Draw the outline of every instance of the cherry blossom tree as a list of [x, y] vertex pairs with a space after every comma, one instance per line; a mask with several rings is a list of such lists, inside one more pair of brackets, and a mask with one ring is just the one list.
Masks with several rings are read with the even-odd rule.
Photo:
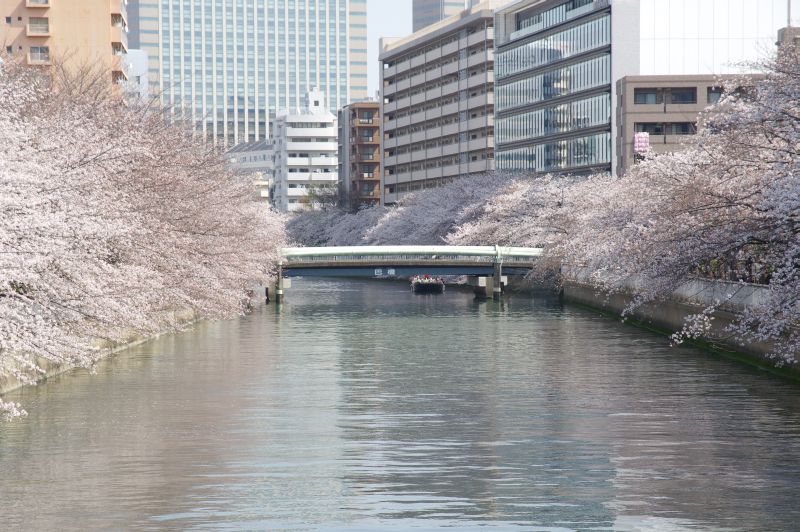
[[404, 197], [395, 206], [364, 208], [354, 213], [338, 210], [321, 212], [317, 211], [304, 212], [294, 216], [288, 223], [288, 231], [290, 238], [303, 245], [441, 244], [454, 228], [471, 220], [480, 214], [483, 206], [496, 192], [511, 182], [511, 177], [495, 174], [482, 174], [455, 180], [438, 188], [417, 191]]
[[[36, 382], [46, 365], [91, 366], [101, 354], [97, 341], [123, 342], [133, 334], [146, 335], [181, 329], [175, 310], [191, 310], [197, 318], [227, 318], [243, 313], [246, 289], [271, 277], [284, 239], [283, 218], [252, 201], [251, 184], [230, 174], [220, 151], [201, 141], [187, 124], [168, 125], [160, 108], [122, 103], [108, 91], [85, 89], [101, 86], [62, 70], [46, 73], [21, 66], [8, 59], [0, 67], [0, 101], [14, 103], [0, 108], [0, 377], [13, 377], [24, 383]], [[0, 412], [19, 416], [20, 406], [0, 401]]]
[[[621, 179], [595, 178], [577, 186], [571, 195], [568, 215], [575, 218], [572, 233], [551, 248], [551, 253], [567, 263], [584, 265], [595, 282], [608, 291], [620, 290], [634, 280], [637, 288], [626, 315], [647, 302], [667, 297], [712, 263], [751, 262], [771, 272], [768, 298], [763, 304], [744, 310], [731, 330], [743, 342], [770, 342], [774, 347], [772, 355], [778, 363], [795, 363], [800, 344], [800, 283], [797, 278], [800, 260], [798, 153], [800, 141], [800, 71], [797, 50], [787, 49], [766, 65], [766, 77], [749, 90], [731, 90], [721, 104], [702, 116], [700, 133], [678, 153], [654, 157], [635, 167]], [[687, 319], [687, 327], [673, 338], [677, 341], [707, 333], [715, 305]], [[730, 269], [729, 280], [744, 281], [734, 269]]]

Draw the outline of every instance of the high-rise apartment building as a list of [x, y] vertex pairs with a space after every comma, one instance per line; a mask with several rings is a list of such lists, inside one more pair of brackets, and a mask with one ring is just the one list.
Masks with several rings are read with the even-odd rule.
[[269, 138], [269, 121], [280, 109], [293, 110], [302, 107], [303, 94], [313, 87], [320, 87], [327, 95], [326, 107], [336, 109], [350, 102], [367, 99], [367, 0], [137, 0], [135, 24], [140, 45], [150, 55], [150, 79], [155, 93], [160, 93], [164, 104], [184, 112], [211, 139], [218, 139], [230, 145]]
[[738, 0], [734, 2], [702, 0], [522, 0], [497, 11], [496, 18], [496, 163], [498, 169], [531, 173], [542, 172], [587, 173], [597, 171], [615, 171], [618, 159], [612, 133], [616, 131], [617, 80], [627, 76], [650, 75], [722, 75], [742, 72], [742, 62], [761, 59], [773, 48], [778, 29], [786, 24], [787, 0]]
[[413, 0], [412, 8], [413, 12], [413, 20], [412, 24], [413, 32], [416, 32], [439, 21], [459, 13], [471, 5], [471, 0]]
[[382, 91], [382, 202], [393, 203], [412, 191], [438, 186], [460, 176], [491, 171], [494, 167], [494, 65], [494, 47], [493, 8], [503, 2], [490, 0], [426, 28], [402, 40], [383, 40], [380, 57], [383, 67], [381, 71]]
[[128, 48], [126, 0], [86, 0], [66, 2], [62, 0], [0, 0], [0, 44], [8, 54], [22, 56], [28, 65], [49, 65], [58, 60], [68, 67], [81, 68], [87, 65], [98, 65], [108, 72], [109, 83], [121, 83], [128, 80], [129, 66], [126, 60]]
[[317, 89], [307, 92], [305, 108], [301, 111], [278, 113], [274, 123], [274, 162], [275, 182], [273, 202], [276, 208], [283, 212], [291, 212], [319, 207], [323, 203], [338, 203], [339, 188], [337, 150], [338, 144], [337, 118], [325, 106], [325, 94]]
[[378, 205], [380, 201], [380, 179], [381, 175], [380, 152], [380, 115], [379, 104], [374, 101], [353, 103], [341, 109], [338, 114], [339, 148], [339, 176], [343, 202], [348, 208], [357, 208], [364, 205]]

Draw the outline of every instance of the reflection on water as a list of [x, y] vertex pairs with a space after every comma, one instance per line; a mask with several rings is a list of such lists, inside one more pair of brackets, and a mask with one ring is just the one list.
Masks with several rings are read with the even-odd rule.
[[551, 301], [518, 296], [501, 303], [473, 301], [471, 294], [451, 291], [442, 296], [413, 296], [402, 284], [297, 280], [284, 307], [262, 307], [246, 319], [201, 325], [195, 331], [142, 345], [101, 364], [96, 375], [79, 372], [8, 398], [26, 403], [31, 415], [21, 422], [0, 426], [0, 488], [2, 529], [132, 529], [425, 530], [447, 526], [461, 530], [793, 530], [800, 516], [800, 387], [691, 349], [669, 349], [663, 339]]

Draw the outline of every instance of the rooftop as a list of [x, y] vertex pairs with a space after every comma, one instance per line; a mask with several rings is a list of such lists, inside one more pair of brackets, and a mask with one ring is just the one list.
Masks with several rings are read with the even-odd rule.
[[496, 9], [509, 3], [509, 0], [485, 0], [455, 15], [451, 16], [403, 38], [381, 38], [381, 58], [385, 53], [396, 52], [419, 41], [426, 41], [432, 37], [443, 35], [465, 24], [484, 17], [493, 18]]

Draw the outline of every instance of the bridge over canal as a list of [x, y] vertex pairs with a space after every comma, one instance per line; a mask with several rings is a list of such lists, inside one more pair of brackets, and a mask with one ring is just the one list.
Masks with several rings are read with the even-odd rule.
[[283, 259], [280, 264], [280, 275], [276, 293], [279, 298], [283, 295], [283, 287], [289, 285], [283, 280], [294, 277], [407, 277], [426, 274], [435, 276], [452, 275], [470, 275], [471, 284], [499, 296], [505, 277], [511, 275], [525, 275], [532, 269], [536, 260], [544, 254], [541, 248], [493, 246], [352, 246], [348, 247], [319, 247], [285, 248], [282, 252]]

